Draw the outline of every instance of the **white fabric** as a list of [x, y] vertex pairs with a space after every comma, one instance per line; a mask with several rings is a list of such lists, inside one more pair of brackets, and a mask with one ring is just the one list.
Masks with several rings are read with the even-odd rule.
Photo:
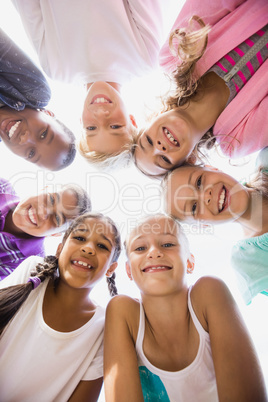
[[[200, 341], [197, 354], [193, 362], [185, 368], [176, 372], [170, 372], [159, 369], [151, 364], [144, 354], [142, 345], [143, 344], [145, 325], [145, 316], [142, 303], [140, 305], [140, 318], [138, 334], [136, 344], [136, 349], [139, 366], [145, 366], [150, 372], [159, 377], [168, 395], [170, 401], [175, 402], [195, 401], [204, 402], [216, 402], [219, 400], [217, 390], [214, 366], [212, 358], [210, 340], [209, 334], [205, 331], [196, 316], [192, 307], [190, 296], [191, 287], [188, 293], [188, 305], [192, 320], [198, 332]], [[167, 401], [164, 396], [162, 400], [159, 396], [159, 400]], [[147, 394], [150, 396], [150, 389]], [[142, 389], [146, 393], [148, 390]], [[161, 383], [158, 379], [157, 383]]]
[[[30, 402], [67, 401], [81, 380], [93, 380], [103, 376], [103, 333], [105, 313], [103, 307], [97, 307], [95, 314], [85, 325], [74, 331], [66, 333], [55, 331], [44, 322], [42, 311], [43, 300], [48, 281], [46, 279], [39, 287], [33, 290], [14, 318], [5, 329], [2, 335], [0, 343], [0, 400], [6, 402], [11, 401]], [[9, 276], [0, 283], [0, 288], [14, 284], [25, 283], [38, 262], [42, 262], [43, 258], [34, 256], [27, 259]]]
[[42, 68], [50, 78], [66, 82], [87, 83], [98, 81], [108, 81], [122, 84], [135, 76], [142, 76], [158, 65], [159, 49], [164, 42], [163, 19], [170, 4], [175, 1], [179, 4], [179, 0], [39, 0], [12, 0], [19, 13], [27, 33], [38, 55]]

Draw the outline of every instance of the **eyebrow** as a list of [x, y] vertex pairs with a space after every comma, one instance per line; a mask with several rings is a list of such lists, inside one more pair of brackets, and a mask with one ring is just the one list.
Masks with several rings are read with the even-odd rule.
[[54, 133], [53, 130], [50, 138], [48, 142], [47, 143], [48, 146], [53, 140], [54, 138]]
[[141, 136], [138, 141], [138, 144], [145, 153], [146, 150], [142, 144], [141, 141]]
[[[188, 185], [190, 186], [193, 174], [196, 172], [194, 171], [192, 171], [192, 174], [191, 172], [188, 180]], [[184, 210], [184, 214], [186, 215], [187, 200], [185, 201]]]

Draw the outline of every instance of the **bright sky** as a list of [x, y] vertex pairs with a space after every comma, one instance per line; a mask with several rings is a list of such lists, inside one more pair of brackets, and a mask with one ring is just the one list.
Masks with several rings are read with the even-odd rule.
[[[123, 240], [138, 218], [147, 214], [153, 214], [162, 211], [159, 183], [145, 177], [133, 167], [109, 174], [101, 173], [97, 171], [88, 164], [78, 154], [74, 163], [68, 169], [55, 173], [40, 170], [8, 151], [2, 143], [1, 148], [1, 176], [11, 181], [19, 195], [23, 197], [41, 190], [46, 186], [59, 186], [64, 183], [73, 182], [77, 183], [84, 187], [91, 196], [93, 208], [113, 218], [121, 229]], [[194, 274], [189, 279], [189, 284], [194, 283], [201, 275], [213, 275], [222, 278], [230, 288], [240, 308], [257, 350], [265, 376], [266, 383], [268, 389], [268, 326], [266, 322], [268, 307], [268, 297], [261, 295], [257, 296], [249, 306], [245, 306], [237, 289], [233, 273], [229, 264], [230, 251], [233, 243], [242, 236], [241, 229], [234, 224], [226, 224], [203, 230], [201, 234], [194, 225], [188, 233], [192, 251], [196, 259], [196, 266]], [[122, 90], [130, 112], [135, 116], [140, 125], [144, 124], [145, 115], [149, 113], [157, 103], [154, 99], [167, 88], [168, 84], [159, 71], [151, 75], [131, 83]], [[49, 81], [51, 85], [53, 96], [48, 107], [56, 113], [57, 117], [61, 120], [75, 132], [78, 138], [80, 134], [79, 121], [84, 95], [84, 89]], [[0, 18], [0, 25], [12, 39], [38, 63], [37, 58], [28, 41], [17, 14], [9, 0], [0, 0], [1, 9]], [[254, 156], [246, 161], [238, 161], [239, 166], [232, 166], [226, 158], [214, 155], [212, 161], [217, 167], [239, 179], [246, 179], [254, 168]], [[125, 293], [137, 297], [138, 293], [133, 282], [129, 281], [124, 269], [125, 256], [122, 252], [117, 271], [117, 284], [119, 293]], [[106, 283], [102, 283], [94, 290], [94, 297], [100, 304], [105, 305], [109, 299]], [[46, 248], [49, 253], [54, 254], [60, 237], [47, 238]], [[175, 18], [174, 11], [170, 10], [171, 21]], [[103, 393], [98, 400], [104, 401]]]

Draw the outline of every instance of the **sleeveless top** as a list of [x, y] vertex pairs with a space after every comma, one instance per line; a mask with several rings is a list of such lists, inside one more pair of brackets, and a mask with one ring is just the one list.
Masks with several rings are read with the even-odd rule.
[[209, 335], [204, 329], [195, 315], [190, 298], [191, 286], [188, 293], [188, 307], [194, 324], [199, 335], [199, 345], [197, 355], [191, 364], [183, 369], [176, 372], [165, 371], [154, 366], [150, 362], [143, 353], [143, 343], [145, 328], [145, 315], [142, 303], [140, 303], [140, 315], [139, 328], [136, 343], [136, 351], [138, 359], [140, 377], [144, 400], [145, 402], [150, 401], [154, 402], [159, 401], [186, 402], [184, 401], [214, 402], [218, 401], [218, 397], [215, 373], [211, 350], [210, 339]]

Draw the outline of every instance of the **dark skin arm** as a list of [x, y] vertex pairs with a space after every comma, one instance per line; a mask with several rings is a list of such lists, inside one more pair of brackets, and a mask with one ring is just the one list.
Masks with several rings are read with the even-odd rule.
[[98, 400], [102, 385], [103, 381], [102, 377], [97, 379], [90, 381], [80, 381], [78, 385], [73, 393], [69, 399], [69, 402], [97, 402]]

